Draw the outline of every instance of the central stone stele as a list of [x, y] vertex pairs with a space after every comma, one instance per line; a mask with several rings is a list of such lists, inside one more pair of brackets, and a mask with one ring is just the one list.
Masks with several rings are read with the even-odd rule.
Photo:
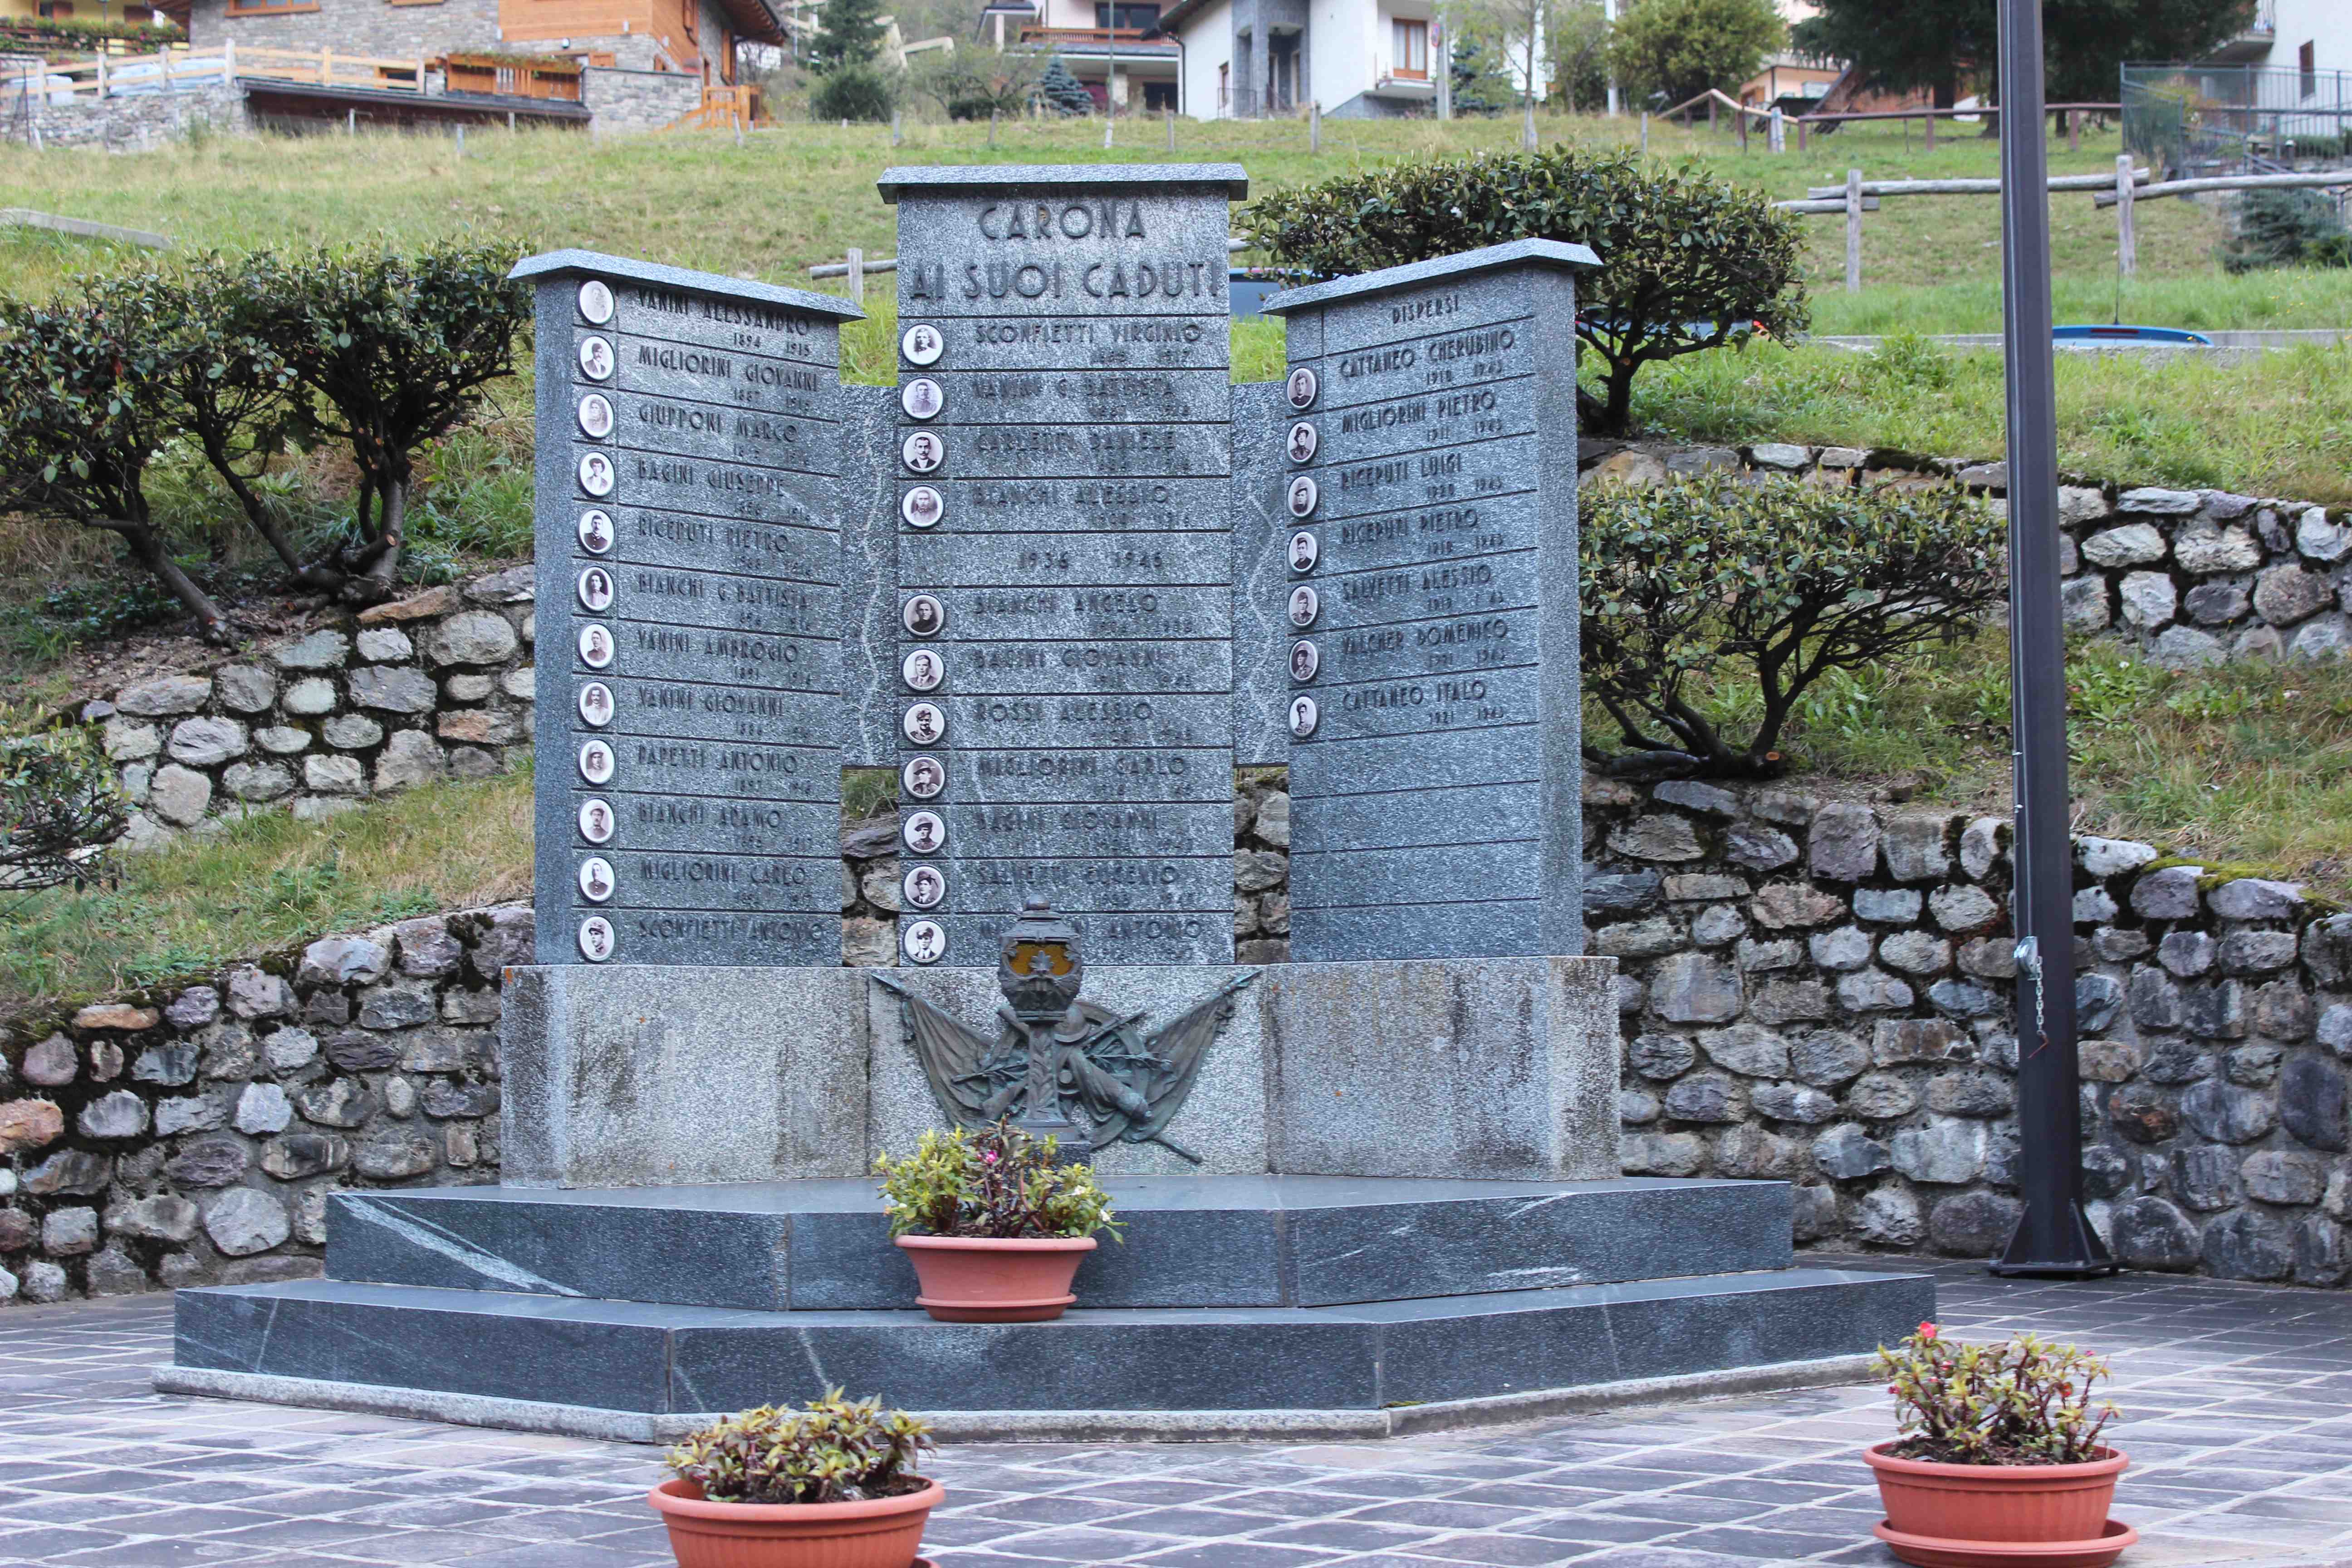
[[[1924, 1278], [1795, 1267], [1785, 1184], [1619, 1178], [1615, 963], [1581, 956], [1573, 331], [1582, 247], [1534, 239], [1286, 291], [1286, 379], [1232, 385], [1226, 234], [1244, 172], [1213, 165], [893, 170], [880, 188], [899, 209], [897, 386], [840, 382], [841, 300], [574, 250], [522, 264], [538, 295], [537, 960], [506, 980], [500, 1185], [335, 1194], [324, 1280], [181, 1293], [178, 1355], [159, 1387], [656, 1438], [733, 1407], [807, 1397], [840, 1382], [934, 1416], [949, 1435], [1370, 1433], [1677, 1388], [1838, 1376], [1933, 1310]], [[940, 1324], [921, 1314], [867, 1174], [876, 1152], [1002, 1115], [1090, 1151], [1129, 1228], [1081, 1269], [1078, 1309], [1050, 1325]], [[897, 964], [843, 968], [836, 835], [844, 766], [895, 770], [901, 826]], [[1291, 963], [1234, 964], [1233, 769], [1289, 766]]]

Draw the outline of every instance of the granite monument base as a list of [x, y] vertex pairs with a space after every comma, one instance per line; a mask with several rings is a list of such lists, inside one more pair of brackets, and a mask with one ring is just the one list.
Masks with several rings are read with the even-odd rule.
[[[1617, 1175], [1618, 1036], [1612, 958], [1528, 957], [1265, 966], [1087, 966], [1085, 998], [1122, 1016], [1141, 1012], [1148, 1035], [1228, 983], [1247, 977], [1163, 1142], [1112, 1143], [1095, 1157], [1105, 1174], [1317, 1175], [1578, 1181]], [[594, 1188], [864, 1177], [877, 1152], [905, 1152], [923, 1129], [945, 1124], [904, 1025], [904, 1005], [877, 973], [975, 1029], [996, 1032], [997, 973], [987, 969], [797, 969], [564, 965], [516, 969], [506, 983], [502, 1178], [510, 1186]]]
[[326, 1279], [180, 1292], [174, 1359], [159, 1389], [656, 1442], [744, 1405], [808, 1399], [836, 1384], [919, 1411], [950, 1438], [1110, 1439], [1304, 1435], [1363, 1436], [1538, 1415], [1599, 1404], [1822, 1384], [1865, 1376], [1867, 1352], [1933, 1315], [1933, 1282], [1924, 1276], [1795, 1266], [1789, 1188], [1779, 1183], [1627, 1179], [1591, 1182], [1266, 1176], [1108, 1177], [1128, 1237], [1091, 1256], [1076, 1282], [1082, 1305], [1054, 1324], [937, 1324], [912, 1308], [912, 1270], [887, 1242], [871, 1184], [850, 1180], [566, 1192], [506, 1187], [334, 1195]]

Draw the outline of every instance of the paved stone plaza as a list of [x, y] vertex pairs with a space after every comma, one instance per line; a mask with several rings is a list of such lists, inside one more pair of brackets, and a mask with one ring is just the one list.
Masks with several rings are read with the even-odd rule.
[[[928, 1540], [940, 1568], [1006, 1568], [1014, 1563], [1162, 1564], [1171, 1568], [1436, 1568], [1463, 1564], [1607, 1563], [1612, 1568], [1716, 1568], [1789, 1562], [1893, 1563], [1867, 1536], [1876, 1503], [1854, 1452], [1886, 1430], [1883, 1395], [1873, 1387], [1738, 1398], [1371, 1445], [959, 1446], [933, 1465], [951, 1493]], [[0, 1563], [341, 1565], [464, 1563], [477, 1568], [650, 1568], [671, 1561], [639, 1494], [658, 1474], [654, 1449], [152, 1394], [146, 1378], [169, 1354], [170, 1302], [157, 1296], [0, 1313]], [[2028, 1328], [2111, 1351], [2127, 1417], [2119, 1437], [2135, 1458], [2117, 1510], [2144, 1534], [2125, 1568], [2226, 1563], [2247, 1568], [2312, 1568], [2352, 1563], [2352, 1295], [2144, 1276], [2080, 1286], [1995, 1281], [1969, 1264], [1938, 1264], [1945, 1324], [1969, 1338]]]

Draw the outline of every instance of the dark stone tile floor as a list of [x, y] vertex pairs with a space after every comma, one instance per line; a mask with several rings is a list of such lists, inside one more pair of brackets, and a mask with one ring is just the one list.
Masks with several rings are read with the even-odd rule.
[[[1746, 1568], [1801, 1563], [1891, 1564], [1867, 1531], [1880, 1514], [1857, 1451], [1888, 1430], [1884, 1391], [1871, 1385], [1589, 1414], [1518, 1426], [1370, 1444], [957, 1445], [931, 1467], [950, 1489], [925, 1547], [943, 1568], [1081, 1564], [1195, 1568], [1529, 1568], [1569, 1562], [1618, 1568]], [[316, 1568], [455, 1563], [469, 1568], [656, 1568], [672, 1561], [641, 1494], [660, 1474], [656, 1449], [152, 1394], [147, 1374], [169, 1355], [170, 1301], [151, 1297], [0, 1311], [0, 1563]], [[2126, 1417], [2116, 1436], [2134, 1459], [2116, 1508], [2143, 1535], [2124, 1568], [2352, 1568], [2352, 1295], [2144, 1276], [2076, 1284], [1992, 1280], [1975, 1266], [1937, 1263], [1947, 1331], [1977, 1339], [2028, 1329], [2108, 1352]]]

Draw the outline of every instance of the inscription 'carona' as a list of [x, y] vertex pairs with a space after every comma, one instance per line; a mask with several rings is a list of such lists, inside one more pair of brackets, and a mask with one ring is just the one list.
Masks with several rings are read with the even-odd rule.
[[1093, 206], [1076, 203], [1055, 205], [1045, 202], [989, 204], [979, 209], [975, 221], [982, 235], [992, 241], [1077, 239], [1095, 237], [1147, 238], [1140, 202], [1110, 199]]

